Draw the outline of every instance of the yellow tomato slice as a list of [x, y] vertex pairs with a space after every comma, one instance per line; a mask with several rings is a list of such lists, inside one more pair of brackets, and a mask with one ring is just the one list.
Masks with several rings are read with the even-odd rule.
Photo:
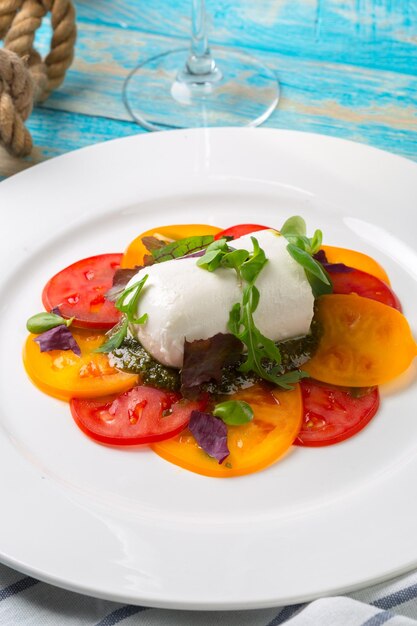
[[47, 352], [41, 352], [38, 343], [34, 342], [35, 335], [31, 334], [27, 339], [24, 347], [23, 358], [26, 370], [33, 383], [44, 392], [50, 395], [61, 399], [68, 400], [72, 397], [87, 398], [124, 392], [138, 383], [138, 376], [120, 371], [110, 365], [107, 355], [92, 352], [106, 340], [105, 335], [92, 332], [72, 329], [73, 335], [81, 350], [81, 357], [70, 350], [55, 350]]
[[183, 224], [179, 225], [173, 225], [156, 227], [142, 233], [129, 244], [122, 259], [121, 268], [131, 268], [142, 264], [144, 255], [149, 253], [143, 244], [142, 239], [149, 236], [163, 238], [167, 240], [168, 242], [184, 238], [201, 235], [214, 235], [221, 231], [221, 229], [213, 226], [201, 224]]
[[275, 390], [271, 391], [260, 385], [239, 391], [232, 396], [227, 396], [227, 399], [242, 400], [248, 402], [254, 410], [254, 419], [245, 425], [237, 426], [228, 426], [228, 446], [231, 453], [222, 464], [207, 455], [198, 445], [188, 428], [174, 438], [153, 444], [152, 448], [158, 455], [171, 462], [193, 472], [213, 477], [232, 477], [256, 472], [272, 464], [287, 451], [300, 431], [302, 420], [302, 402], [299, 384], [292, 391]]
[[331, 263], [341, 263], [354, 268], [368, 273], [378, 278], [387, 284], [391, 285], [387, 274], [381, 265], [372, 258], [365, 254], [353, 250], [332, 246], [324, 245], [320, 248], [325, 251], [327, 259]]
[[365, 387], [382, 384], [398, 376], [408, 368], [417, 353], [417, 347], [406, 319], [399, 311], [379, 302], [353, 294], [347, 295], [333, 295], [323, 296], [317, 300], [315, 317], [321, 326], [322, 332], [317, 352], [313, 356], [302, 368], [313, 378], [331, 384], [350, 387]]

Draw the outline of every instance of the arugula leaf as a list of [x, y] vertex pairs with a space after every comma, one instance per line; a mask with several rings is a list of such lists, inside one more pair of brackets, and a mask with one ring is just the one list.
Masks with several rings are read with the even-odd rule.
[[254, 283], [259, 274], [267, 262], [267, 260], [264, 251], [261, 249], [257, 240], [255, 237], [250, 237], [253, 245], [253, 252], [249, 253], [249, 258], [241, 265], [240, 270], [241, 275], [244, 280], [249, 283]]
[[[265, 380], [287, 388], [291, 388], [286, 379], [276, 374], [276, 370], [281, 364], [281, 355], [279, 349], [273, 341], [262, 334], [254, 322], [253, 315], [259, 304], [260, 294], [255, 285], [256, 280], [268, 260], [258, 241], [255, 237], [251, 237], [253, 249], [252, 253], [245, 250], [231, 250], [227, 244], [227, 240], [220, 240], [209, 246], [204, 256], [197, 261], [197, 265], [209, 271], [214, 271], [219, 267], [229, 267], [235, 270], [239, 279], [245, 281], [241, 303], [235, 303], [229, 313], [228, 330], [247, 347], [246, 358], [239, 368], [242, 373], [253, 372]], [[273, 362], [274, 368], [267, 370], [264, 365], [266, 360]], [[298, 372], [293, 374], [292, 379], [300, 380], [302, 374]]]
[[177, 258], [182, 257], [207, 247], [214, 241], [214, 237], [211, 235], [205, 235], [201, 236], [195, 236], [182, 239], [175, 241], [157, 249], [152, 249], [151, 252], [152, 256], [157, 263], [163, 262]]
[[[229, 314], [228, 328], [230, 332], [243, 342], [247, 349], [246, 357], [239, 369], [245, 373], [253, 371], [263, 379], [285, 388], [291, 388], [286, 379], [276, 373], [281, 363], [281, 353], [275, 342], [263, 335], [254, 322], [253, 315], [257, 308], [260, 300], [260, 293], [254, 283], [267, 262], [266, 257], [256, 238], [252, 237], [253, 251], [249, 256], [248, 260], [244, 262], [240, 268], [241, 276], [246, 282], [243, 292], [242, 303], [236, 303], [232, 308]], [[269, 371], [264, 367], [264, 360], [272, 360], [275, 368]], [[294, 372], [292, 377], [295, 381], [301, 378], [300, 372]]]
[[94, 351], [100, 353], [109, 353], [119, 348], [122, 344], [127, 335], [128, 325], [128, 318], [126, 317], [109, 332], [111, 333], [109, 339], [101, 346]]
[[[128, 288], [124, 290], [115, 303], [115, 307], [121, 312], [126, 314], [128, 322], [135, 324], [143, 324], [147, 321], [148, 317], [146, 313], [139, 318], [135, 318], [138, 303], [142, 290], [149, 275], [147, 273], [141, 280], [135, 283]], [[126, 299], [130, 296], [130, 298], [126, 303]]]

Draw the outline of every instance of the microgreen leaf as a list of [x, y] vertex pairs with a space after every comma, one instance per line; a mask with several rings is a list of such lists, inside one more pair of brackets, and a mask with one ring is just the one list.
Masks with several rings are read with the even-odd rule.
[[222, 267], [233, 269], [239, 272], [241, 266], [248, 256], [248, 252], [246, 250], [241, 249], [237, 250], [233, 250], [225, 254], [222, 259], [221, 262]]
[[293, 244], [290, 243], [286, 246], [289, 253], [304, 269], [308, 271], [315, 276], [325, 284], [330, 285], [330, 281], [319, 262], [314, 259], [310, 254], [303, 250]]
[[316, 230], [312, 238], [309, 238], [306, 233], [306, 224], [304, 219], [299, 216], [293, 216], [286, 220], [286, 221], [280, 230], [280, 232], [289, 242], [312, 255], [318, 251], [322, 243], [322, 230]]
[[317, 229], [314, 233], [313, 237], [311, 239], [311, 254], [313, 255], [317, 253], [320, 248], [322, 244], [323, 235], [321, 230]]
[[122, 344], [127, 334], [128, 326], [128, 319], [126, 316], [121, 322], [111, 329], [108, 340], [98, 348], [94, 352], [101, 353], [109, 353], [119, 348]]
[[26, 326], [28, 331], [32, 333], [39, 334], [56, 327], [62, 325], [69, 326], [74, 318], [67, 320], [58, 315], [54, 313], [43, 312], [34, 315], [27, 320]]
[[211, 235], [204, 235], [202, 236], [195, 236], [182, 239], [169, 243], [163, 247], [151, 250], [151, 253], [156, 263], [163, 262], [184, 256], [205, 248], [214, 241], [214, 237]]
[[145, 283], [148, 278], [148, 273], [141, 280], [135, 283], [128, 288], [124, 290], [115, 303], [115, 307], [121, 312], [126, 314], [129, 323], [136, 324], [144, 324], [147, 320], [148, 317], [146, 313], [139, 318], [135, 317], [140, 296]]
[[212, 242], [207, 248], [204, 255], [198, 259], [197, 264], [201, 268], [211, 272], [215, 271], [221, 264], [223, 257], [230, 251], [227, 245], [227, 241], [224, 237], [220, 239]]
[[288, 235], [294, 236], [297, 235], [302, 237], [306, 235], [306, 224], [304, 219], [300, 216], [292, 216], [286, 220], [282, 226], [279, 231], [284, 237], [288, 238]]
[[244, 424], [252, 420], [254, 415], [253, 409], [251, 407], [246, 401], [236, 401], [230, 400], [216, 405], [213, 411], [213, 415], [221, 419], [228, 425], [239, 425]]

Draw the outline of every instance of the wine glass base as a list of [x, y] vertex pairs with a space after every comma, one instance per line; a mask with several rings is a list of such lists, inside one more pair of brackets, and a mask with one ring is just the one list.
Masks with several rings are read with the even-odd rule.
[[216, 68], [210, 75], [194, 76], [186, 71], [186, 62], [189, 49], [181, 49], [158, 55], [146, 60], [129, 75], [124, 85], [123, 93], [125, 105], [135, 121], [148, 130], [164, 130], [178, 128], [223, 126], [258, 126], [266, 120], [277, 106], [279, 99], [279, 84], [274, 72], [247, 54], [227, 49], [213, 49], [213, 56], [216, 62]]

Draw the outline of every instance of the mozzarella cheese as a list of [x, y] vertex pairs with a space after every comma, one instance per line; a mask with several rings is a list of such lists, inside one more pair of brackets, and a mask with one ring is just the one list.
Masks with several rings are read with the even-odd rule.
[[[218, 333], [228, 333], [227, 324], [232, 306], [242, 300], [242, 289], [234, 270], [220, 268], [211, 273], [197, 266], [197, 258], [182, 258], [153, 265], [142, 269], [132, 278], [127, 288], [149, 274], [139, 300], [137, 315], [149, 314], [145, 325], [135, 325], [130, 328], [132, 332], [151, 355], [164, 365], [180, 368], [183, 362], [184, 342], [210, 338]], [[303, 269], [287, 252], [287, 240], [272, 229], [253, 233], [266, 255], [268, 261], [257, 278], [256, 285], [260, 293], [259, 305], [253, 316], [255, 323], [264, 336], [277, 341], [308, 334], [313, 316], [314, 298]], [[233, 241], [233, 248], [253, 250], [250, 234]]]

